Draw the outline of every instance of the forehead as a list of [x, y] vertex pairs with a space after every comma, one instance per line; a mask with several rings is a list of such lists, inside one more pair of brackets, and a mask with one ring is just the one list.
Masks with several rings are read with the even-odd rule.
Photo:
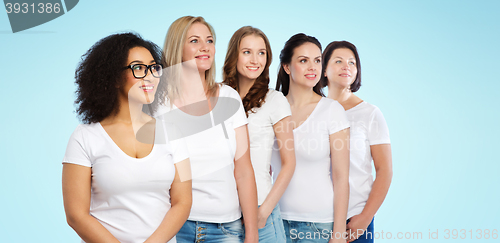
[[315, 58], [319, 56], [321, 56], [321, 51], [319, 47], [314, 44], [310, 42], [307, 42], [295, 48], [293, 56], [296, 57], [301, 56], [305, 56], [313, 58]]
[[353, 59], [355, 58], [354, 54], [350, 49], [346, 48], [337, 48], [339, 49], [335, 49], [332, 53], [332, 57], [341, 57], [346, 59], [353, 58]]
[[266, 46], [264, 41], [262, 37], [257, 35], [252, 34], [242, 38], [242, 39], [240, 42], [240, 48], [248, 48], [253, 49], [251, 48], [262, 49], [266, 49]]
[[128, 58], [128, 62], [137, 61], [148, 62], [148, 63], [152, 61], [154, 59], [148, 49], [147, 49], [143, 47], [134, 47], [129, 50]]
[[189, 37], [193, 35], [196, 35], [202, 37], [210, 36], [212, 35], [209, 29], [205, 24], [198, 22], [196, 22], [191, 25], [187, 32], [187, 37]]

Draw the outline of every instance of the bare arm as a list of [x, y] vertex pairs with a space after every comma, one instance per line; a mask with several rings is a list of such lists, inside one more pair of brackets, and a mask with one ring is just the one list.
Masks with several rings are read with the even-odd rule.
[[245, 232], [245, 242], [258, 242], [257, 213], [257, 193], [254, 173], [250, 158], [249, 139], [247, 125], [243, 125], [235, 129], [237, 144], [235, 159], [235, 167], [234, 172], [239, 198], [244, 220]]
[[99, 221], [89, 214], [90, 209], [91, 191], [91, 168], [79, 165], [64, 163], [63, 166], [62, 179], [63, 199], [67, 222], [85, 242], [89, 243], [108, 242], [120, 243]]
[[[167, 213], [159, 226], [155, 231], [144, 243], [166, 242], [174, 237], [183, 225], [189, 216], [192, 202], [192, 184], [190, 179], [180, 175], [184, 175], [191, 174], [189, 158], [175, 164], [176, 169], [174, 181], [172, 183], [170, 191], [171, 203], [171, 208]], [[190, 180], [181, 180], [185, 178]]]
[[293, 130], [290, 123], [291, 119], [289, 115], [273, 125], [274, 133], [275, 133], [280, 151], [281, 159], [281, 170], [271, 190], [259, 209], [258, 216], [258, 228], [262, 228], [264, 227], [268, 217], [276, 206], [286, 189], [294, 173], [295, 167], [295, 154], [294, 147]]
[[[344, 234], [346, 229], [346, 222], [349, 198], [349, 149], [350, 139], [349, 141], [350, 128], [345, 129], [330, 135], [330, 148], [332, 168], [332, 177], [334, 188], [334, 236], [340, 234]], [[332, 242], [345, 242], [345, 239], [341, 238], [334, 238], [329, 241]]]
[[380, 144], [370, 146], [372, 156], [376, 173], [376, 177], [372, 186], [372, 188], [365, 206], [362, 212], [358, 215], [353, 216], [346, 228], [356, 231], [360, 230], [359, 232], [366, 230], [372, 219], [382, 204], [388, 192], [392, 179], [392, 165], [391, 144]]

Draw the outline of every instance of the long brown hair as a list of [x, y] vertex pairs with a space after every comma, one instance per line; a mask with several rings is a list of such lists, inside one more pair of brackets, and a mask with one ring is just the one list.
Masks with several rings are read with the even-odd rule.
[[256, 107], [261, 107], [265, 100], [266, 95], [269, 89], [268, 87], [269, 83], [269, 67], [272, 61], [272, 54], [269, 41], [267, 37], [260, 29], [249, 26], [244, 26], [237, 30], [230, 39], [226, 56], [223, 68], [223, 83], [233, 88], [239, 92], [239, 84], [237, 68], [237, 63], [239, 55], [241, 41], [245, 36], [254, 35], [261, 37], [264, 40], [266, 48], [266, 64], [264, 69], [260, 76], [256, 80], [242, 101], [247, 116], [252, 109]]
[[[193, 23], [199, 23], [204, 24], [208, 28], [212, 35], [215, 45], [215, 32], [210, 24], [206, 22], [203, 17], [184, 16], [179, 18], [172, 23], [167, 32], [164, 43], [163, 52], [165, 59], [165, 68], [171, 67], [163, 78], [169, 78], [168, 82], [167, 96], [168, 94], [169, 99], [175, 99], [179, 97], [180, 93], [180, 85], [178, 84], [180, 75], [180, 65], [173, 67], [172, 66], [182, 63], [182, 53], [186, 39], [187, 32]], [[217, 93], [218, 85], [215, 81], [215, 61], [210, 68], [204, 72], [207, 86], [207, 95], [213, 96]]]

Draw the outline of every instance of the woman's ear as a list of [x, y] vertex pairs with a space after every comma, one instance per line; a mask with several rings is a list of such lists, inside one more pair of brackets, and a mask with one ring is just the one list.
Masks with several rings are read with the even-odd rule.
[[283, 67], [285, 71], [289, 76], [290, 74], [289, 64], [283, 64]]

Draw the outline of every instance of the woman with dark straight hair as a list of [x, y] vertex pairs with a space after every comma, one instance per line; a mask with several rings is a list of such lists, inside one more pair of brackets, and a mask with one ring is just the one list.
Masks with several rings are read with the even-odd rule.
[[[379, 108], [362, 100], [353, 93], [359, 90], [361, 83], [361, 66], [358, 51], [352, 43], [345, 41], [334, 41], [328, 45], [323, 53], [323, 73], [320, 81], [323, 87], [328, 87], [328, 97], [337, 101], [344, 107], [351, 125], [350, 156], [350, 194], [347, 229], [351, 236], [355, 236], [348, 241], [363, 242], [373, 242], [374, 224], [374, 216], [384, 200], [390, 187], [392, 176], [392, 161], [390, 140], [388, 128], [383, 115]], [[376, 174], [375, 181], [372, 175], [372, 159]]]
[[[223, 70], [224, 83], [238, 91], [243, 101], [243, 106], [248, 117], [248, 125], [250, 141], [250, 151], [252, 164], [254, 169], [257, 186], [259, 210], [258, 215], [259, 242], [280, 243], [285, 242], [285, 234], [278, 204], [279, 200], [283, 194], [294, 172], [295, 164], [295, 157], [293, 145], [293, 134], [290, 128], [290, 105], [282, 93], [268, 88], [269, 80], [269, 69], [272, 59], [272, 54], [269, 42], [265, 34], [259, 29], [248, 26], [244, 26], [234, 33], [229, 43]], [[275, 140], [282, 145], [279, 150], [282, 158], [281, 164], [282, 168], [273, 186], [270, 172], [272, 148]]]
[[[345, 112], [340, 104], [333, 100], [323, 97], [318, 83], [322, 73], [321, 45], [316, 38], [302, 34], [296, 34], [287, 41], [280, 55], [280, 67], [276, 88], [281, 90], [286, 97], [291, 107], [292, 114], [291, 119], [294, 137], [296, 162], [296, 169], [288, 187], [280, 200], [283, 220], [288, 242], [346, 242], [345, 230], [348, 201], [349, 146], [349, 126]], [[272, 160], [275, 173], [280, 171], [280, 154], [274, 151]]]

